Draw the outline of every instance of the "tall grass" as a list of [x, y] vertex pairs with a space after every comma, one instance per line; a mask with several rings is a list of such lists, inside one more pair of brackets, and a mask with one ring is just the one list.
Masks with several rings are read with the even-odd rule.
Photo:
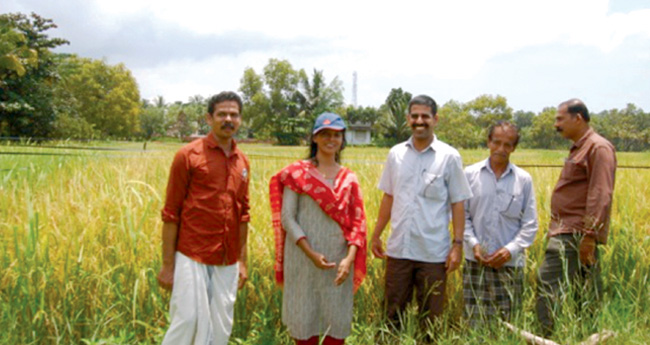
[[[160, 342], [168, 324], [168, 294], [157, 286], [156, 275], [160, 267], [160, 215], [170, 163], [179, 145], [150, 145], [147, 152], [105, 152], [28, 147], [0, 146], [1, 151], [24, 153], [20, 155], [0, 155], [0, 344], [152, 344]], [[647, 207], [650, 196], [650, 170], [621, 170], [617, 174], [610, 243], [602, 249], [603, 275], [606, 293], [601, 309], [593, 318], [597, 329], [607, 328], [619, 332], [612, 344], [645, 343], [650, 337], [650, 212]], [[242, 145], [252, 162], [251, 213], [249, 244], [249, 281], [239, 293], [235, 313], [235, 323], [231, 344], [290, 344], [290, 339], [280, 320], [281, 292], [273, 280], [273, 238], [268, 201], [269, 177], [283, 166], [306, 154], [306, 149], [250, 145]], [[427, 335], [420, 331], [415, 311], [411, 309], [400, 332], [390, 331], [382, 318], [383, 261], [370, 258], [367, 278], [355, 297], [354, 324], [348, 344], [420, 344]], [[492, 343], [520, 344], [522, 339], [497, 325], [469, 330], [462, 325], [462, 289], [460, 272], [449, 277], [447, 311], [441, 325], [430, 329], [428, 334], [441, 344]], [[515, 320], [519, 327], [536, 330], [534, 307], [535, 274], [543, 257], [551, 191], [560, 172], [560, 168], [528, 168], [535, 182], [541, 230], [529, 251], [522, 311]], [[361, 183], [371, 230], [376, 219], [381, 194], [377, 187], [387, 149], [349, 148], [344, 153], [343, 162], [358, 174]], [[569, 303], [559, 317], [558, 341], [570, 343], [579, 341], [590, 334], [591, 328], [583, 326], [588, 320]], [[566, 152], [521, 150], [513, 153], [513, 161], [520, 164], [562, 164]], [[650, 154], [618, 153], [619, 165], [650, 165]], [[467, 165], [486, 157], [486, 150], [461, 152]], [[29, 153], [55, 153], [60, 155], [26, 155]]]

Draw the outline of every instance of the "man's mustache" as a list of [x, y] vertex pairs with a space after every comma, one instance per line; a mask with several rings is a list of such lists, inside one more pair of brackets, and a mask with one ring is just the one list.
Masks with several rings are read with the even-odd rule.
[[557, 132], [561, 132], [564, 130], [562, 128], [558, 127], [556, 129]]
[[225, 129], [227, 128], [235, 130], [234, 129], [234, 125], [232, 123], [228, 122], [226, 123], [224, 123], [221, 127], [221, 129]]
[[426, 124], [413, 124], [411, 127], [414, 129], [418, 127], [428, 128], [429, 126]]

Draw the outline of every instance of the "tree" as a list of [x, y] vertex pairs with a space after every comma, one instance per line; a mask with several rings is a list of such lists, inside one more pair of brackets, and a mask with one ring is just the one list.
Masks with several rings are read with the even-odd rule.
[[176, 137], [182, 140], [187, 137], [196, 132], [198, 128], [198, 124], [190, 114], [186, 110], [186, 104], [180, 101], [175, 102], [167, 105], [166, 111], [168, 120], [168, 124], [170, 124], [168, 134]]
[[129, 138], [138, 134], [140, 130], [140, 98], [137, 85], [129, 70], [122, 64], [111, 66], [103, 61], [69, 56], [66, 63], [59, 71], [63, 76], [56, 86], [57, 95], [71, 101], [72, 115], [78, 116], [93, 126], [103, 137], [124, 138]]
[[307, 138], [309, 134], [311, 125], [315, 117], [324, 111], [335, 111], [337, 107], [342, 106], [343, 100], [341, 83], [336, 77], [331, 83], [327, 83], [323, 72], [315, 69], [311, 80], [304, 70], [295, 70], [287, 60], [270, 59], [268, 63], [264, 68], [262, 75], [258, 75], [252, 68], [246, 68], [240, 82], [240, 90], [243, 95], [244, 108], [243, 115], [243, 130], [247, 135], [259, 138], [265, 138], [274, 137], [279, 144], [294, 145]]
[[361, 123], [370, 125], [372, 128], [379, 120], [379, 111], [377, 108], [369, 106], [367, 107], [357, 107], [350, 105], [346, 109], [343, 115], [348, 123], [349, 124]]
[[525, 145], [533, 148], [550, 149], [566, 148], [568, 142], [558, 133], [554, 127], [556, 108], [554, 107], [547, 107], [542, 110], [542, 112], [533, 118], [531, 126], [522, 135]]
[[442, 140], [457, 148], [475, 148], [485, 144], [486, 139], [481, 128], [476, 124], [476, 120], [469, 112], [463, 103], [451, 100], [440, 107], [438, 114], [439, 118], [436, 130], [436, 135]]
[[300, 71], [294, 70], [291, 64], [286, 60], [270, 59], [269, 63], [264, 68], [264, 80], [269, 89], [270, 109], [269, 114], [272, 127], [272, 134], [276, 139], [279, 144], [288, 145], [294, 145], [299, 144], [300, 140], [305, 137], [308, 132], [309, 120], [302, 116], [300, 110], [300, 97], [298, 93], [298, 83], [300, 79]]
[[53, 96], [52, 103], [56, 112], [56, 116], [53, 125], [52, 137], [68, 139], [91, 139], [101, 137], [101, 132], [92, 124], [86, 120], [81, 112], [83, 111], [74, 93], [70, 90], [64, 87], [66, 76], [78, 74], [80, 70], [80, 66], [79, 62], [73, 55], [65, 54], [55, 54], [54, 59], [57, 73], [60, 77], [53, 86]]
[[33, 12], [30, 17], [20, 13], [0, 15], [0, 57], [3, 61], [0, 65], [0, 134], [4, 135], [34, 137], [48, 137], [53, 129], [52, 125], [56, 117], [56, 110], [53, 104], [53, 97], [52, 86], [58, 78], [55, 67], [54, 56], [50, 50], [64, 44], [69, 44], [66, 40], [58, 38], [49, 38], [44, 32], [56, 27], [52, 20], [43, 18]]
[[270, 117], [270, 101], [264, 89], [264, 83], [263, 76], [257, 74], [252, 67], [245, 68], [244, 74], [240, 80], [240, 87], [239, 89], [242, 94], [243, 107], [242, 116], [242, 125], [240, 131], [245, 137], [271, 138], [271, 130], [268, 124]]
[[300, 70], [300, 83], [301, 89], [299, 90], [298, 97], [302, 111], [304, 112], [303, 116], [307, 118], [310, 122], [314, 121], [316, 117], [324, 112], [332, 112], [338, 107], [343, 106], [343, 89], [341, 81], [336, 77], [328, 85], [322, 70], [314, 69], [311, 81], [304, 71]]
[[489, 95], [482, 95], [464, 104], [465, 108], [470, 114], [476, 118], [476, 123], [485, 130], [491, 125], [499, 121], [511, 121], [512, 117], [512, 109], [507, 105], [507, 101], [505, 97], [499, 95], [495, 96]]
[[167, 105], [162, 95], [157, 95], [159, 96], [154, 97], [153, 102], [153, 106], [159, 108], [165, 108]]
[[411, 93], [403, 91], [401, 88], [392, 88], [383, 106], [383, 114], [381, 127], [383, 132], [383, 135], [386, 140], [385, 144], [391, 145], [406, 140], [411, 134], [406, 118], [408, 110], [408, 103], [412, 97]]
[[248, 67], [244, 70], [244, 74], [240, 80], [240, 87], [239, 89], [242, 94], [243, 102], [250, 102], [255, 95], [259, 93], [263, 93], [264, 82], [263, 77], [259, 75], [255, 72], [253, 68]]
[[156, 107], [149, 105], [147, 101], [143, 100], [142, 104], [143, 106], [140, 115], [140, 131], [146, 142], [150, 140], [156, 136], [165, 134], [165, 109], [160, 107]]
[[596, 115], [591, 117], [591, 123], [598, 133], [609, 139], [618, 151], [640, 151], [650, 149], [650, 114], [644, 113], [642, 109], [638, 108], [633, 104], [628, 104], [625, 109], [612, 109], [608, 111], [604, 111]]
[[27, 40], [24, 34], [20, 32], [16, 29], [8, 16], [4, 15], [0, 17], [0, 83], [5, 79], [9, 77], [14, 73], [19, 77], [25, 76], [28, 67], [36, 67], [38, 63], [38, 52], [34, 49], [32, 49], [25, 44]]
[[177, 128], [179, 135], [181, 139], [190, 136], [196, 129], [196, 125], [186, 113], [182, 108], [177, 114]]
[[515, 125], [520, 129], [518, 130], [522, 130], [532, 125], [533, 118], [535, 117], [535, 113], [530, 111], [517, 110], [513, 115], [513, 121]]
[[151, 102], [151, 106], [157, 108], [162, 113], [164, 120], [165, 135], [175, 137], [179, 137], [178, 131], [176, 130], [177, 124], [177, 109], [169, 109], [173, 106], [167, 103], [162, 95], [158, 95], [153, 98]]
[[184, 104], [184, 110], [192, 120], [196, 127], [196, 131], [200, 134], [206, 134], [210, 132], [210, 126], [205, 119], [205, 115], [207, 111], [207, 101], [203, 96], [199, 95], [194, 95], [188, 99], [188, 102]]

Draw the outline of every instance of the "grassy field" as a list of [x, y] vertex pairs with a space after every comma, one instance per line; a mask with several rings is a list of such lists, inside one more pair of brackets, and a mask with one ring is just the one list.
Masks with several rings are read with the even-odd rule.
[[[122, 150], [92, 150], [0, 144], [0, 302], [0, 344], [154, 344], [160, 342], [168, 324], [167, 314], [169, 294], [157, 287], [156, 275], [160, 267], [160, 215], [170, 163], [180, 144], [149, 144], [146, 152], [139, 151], [143, 144], [109, 144]], [[556, 340], [562, 343], [576, 343], [588, 336], [593, 328], [614, 330], [618, 333], [608, 344], [644, 344], [650, 339], [650, 210], [650, 169], [618, 169], [609, 244], [602, 251], [603, 273], [606, 292], [601, 311], [592, 316], [577, 312], [579, 306], [567, 305], [560, 319]], [[232, 344], [290, 344], [290, 339], [280, 321], [281, 292], [273, 280], [273, 238], [268, 201], [268, 182], [271, 175], [290, 162], [305, 155], [306, 148], [242, 145], [252, 162], [251, 209], [252, 218], [249, 239], [249, 280], [237, 299]], [[384, 262], [370, 258], [367, 277], [355, 298], [353, 332], [347, 344], [419, 344], [425, 336], [418, 330], [413, 312], [408, 316], [403, 330], [397, 333], [390, 332], [382, 319], [381, 306]], [[534, 308], [535, 273], [542, 260], [551, 192], [561, 169], [554, 167], [526, 168], [532, 174], [536, 190], [541, 229], [535, 243], [529, 250], [523, 311], [514, 322], [520, 327], [536, 331]], [[449, 302], [442, 328], [434, 334], [440, 344], [493, 343], [520, 344], [521, 338], [502, 328], [467, 329], [461, 325], [462, 299], [461, 276], [457, 271], [449, 279], [448, 290]], [[369, 220], [369, 229], [373, 229], [381, 196], [376, 187], [388, 149], [366, 148], [348, 148], [342, 159], [360, 178]], [[513, 162], [523, 165], [561, 165], [567, 152], [521, 150], [513, 154]], [[650, 153], [618, 153], [619, 166], [650, 165]], [[488, 151], [461, 151], [465, 163], [470, 164], [484, 158]]]

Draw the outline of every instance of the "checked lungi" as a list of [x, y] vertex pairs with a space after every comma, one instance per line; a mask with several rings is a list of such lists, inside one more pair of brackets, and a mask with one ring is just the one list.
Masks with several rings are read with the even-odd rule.
[[493, 268], [481, 265], [475, 261], [466, 260], [463, 272], [463, 291], [465, 304], [464, 315], [471, 326], [475, 326], [481, 323], [493, 320], [497, 316], [504, 320], [509, 320], [513, 309], [520, 305], [523, 281], [523, 268], [504, 266], [498, 269]]

